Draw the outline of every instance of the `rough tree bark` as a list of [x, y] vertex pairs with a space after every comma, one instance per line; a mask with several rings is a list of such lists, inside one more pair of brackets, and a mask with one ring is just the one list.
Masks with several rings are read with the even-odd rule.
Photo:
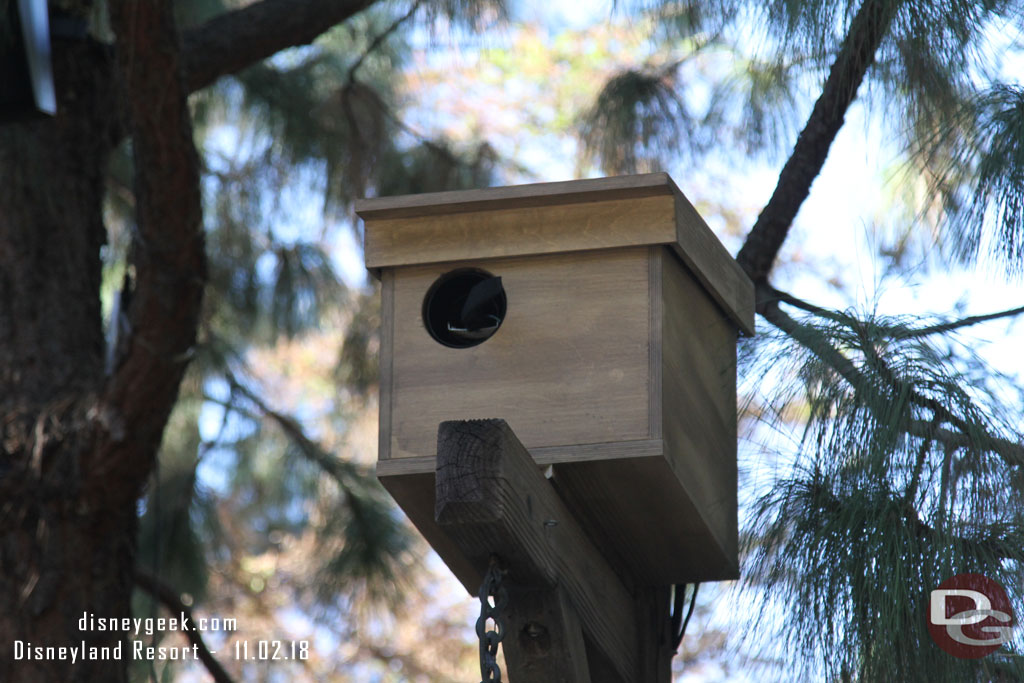
[[[168, 0], [113, 0], [109, 3], [116, 42], [112, 47], [87, 38], [55, 41], [53, 51], [59, 110], [57, 117], [0, 127], [0, 623], [0, 681], [125, 681], [128, 661], [51, 659], [16, 658], [15, 641], [31, 647], [116, 647], [123, 632], [79, 630], [78, 621], [86, 612], [104, 618], [129, 616], [136, 543], [136, 505], [154, 465], [159, 444], [195, 340], [205, 278], [198, 169], [186, 99], [189, 92], [289, 46], [304, 43], [370, 4], [366, 1], [308, 1], [295, 27], [281, 16], [295, 16], [296, 0], [266, 0], [216, 19], [179, 40]], [[131, 333], [118, 343], [116, 368], [108, 376], [100, 299], [101, 248], [107, 238], [102, 213], [107, 162], [114, 147], [130, 134], [136, 169], [137, 226], [132, 252], [133, 294], [128, 313]]]
[[72, 667], [61, 661], [14, 661], [14, 641], [43, 645], [114, 645], [111, 633], [78, 633], [77, 620], [85, 609], [109, 616], [128, 615], [135, 523], [134, 508], [97, 498], [93, 471], [98, 440], [97, 424], [91, 412], [102, 384], [104, 346], [99, 294], [101, 271], [100, 248], [106, 238], [101, 214], [105, 164], [116, 141], [117, 124], [105, 106], [114, 100], [113, 82], [109, 77], [110, 52], [97, 44], [82, 41], [55, 45], [55, 77], [61, 88], [59, 117], [0, 129], [0, 482], [0, 521], [3, 531], [0, 553], [0, 681], [123, 680], [125, 674], [94, 666]]
[[[766, 282], [771, 268], [801, 206], [808, 196], [813, 182], [820, 173], [835, 138], [844, 123], [846, 113], [853, 101], [882, 41], [888, 33], [900, 3], [889, 0], [865, 0], [851, 22], [850, 28], [809, 118], [799, 135], [793, 150], [782, 170], [773, 194], [751, 229], [737, 257], [737, 261], [751, 279], [758, 285]], [[762, 306], [757, 311], [763, 314]]]

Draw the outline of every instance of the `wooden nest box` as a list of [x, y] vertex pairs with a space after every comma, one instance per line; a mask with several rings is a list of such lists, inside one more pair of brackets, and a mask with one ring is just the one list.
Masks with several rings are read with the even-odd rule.
[[539, 465], [547, 467], [557, 491], [611, 562], [652, 585], [737, 577], [736, 335], [753, 333], [753, 286], [667, 174], [654, 174], [373, 199], [357, 202], [356, 212], [365, 222], [365, 264], [382, 281], [381, 393], [378, 477], [435, 548], [446, 541], [434, 522], [434, 469], [440, 421], [503, 417]]

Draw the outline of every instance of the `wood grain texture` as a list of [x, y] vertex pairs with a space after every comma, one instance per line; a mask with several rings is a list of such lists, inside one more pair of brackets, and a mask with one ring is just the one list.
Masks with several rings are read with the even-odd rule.
[[566, 252], [674, 242], [676, 238], [672, 195], [655, 196], [538, 207], [517, 207], [475, 212], [373, 220], [366, 221], [364, 256], [368, 269], [450, 261]]
[[730, 255], [687, 199], [677, 188], [675, 198], [675, 213], [677, 236], [672, 246], [677, 255], [718, 306], [722, 308], [735, 325], [747, 336], [755, 335], [754, 304], [754, 285]]
[[683, 268], [678, 265], [670, 252], [663, 252], [663, 289], [666, 301], [663, 326], [664, 372], [663, 400], [664, 434], [669, 464], [731, 566], [731, 573], [738, 572], [737, 555], [736, 374], [736, 330], [701, 293], [700, 288]]
[[653, 455], [661, 455], [664, 451], [664, 445], [662, 439], [645, 439], [633, 441], [590, 444], [582, 444], [545, 448], [530, 449], [531, 455], [539, 466], [544, 466], [567, 462], [625, 459], [637, 457], [645, 457]]
[[647, 245], [670, 244], [709, 294], [744, 334], [754, 334], [753, 287], [748, 278], [667, 174], [659, 173], [641, 175], [381, 198], [357, 201], [356, 212], [366, 222], [364, 252], [366, 266], [377, 274], [382, 268], [428, 263]]
[[[531, 456], [539, 467], [569, 462], [625, 459], [638, 457], [659, 456], [665, 451], [662, 439], [607, 443], [587, 444], [529, 449]], [[433, 473], [436, 468], [436, 456], [431, 455], [377, 460], [376, 473], [379, 478], [414, 474]]]
[[[616, 565], [652, 584], [734, 578], [737, 574], [735, 349], [736, 329], [669, 249], [659, 247], [481, 262], [508, 280], [509, 316], [494, 338], [472, 349], [448, 349], [431, 340], [420, 323], [418, 295], [402, 303], [402, 277], [416, 282], [407, 291], [422, 292], [448, 266], [395, 270], [395, 314], [391, 440], [383, 444], [377, 474], [383, 480], [432, 473], [436, 464], [430, 435], [443, 420], [506, 416], [539, 466], [555, 465], [555, 484], [589, 531], [599, 538]], [[573, 305], [574, 291], [599, 292], [584, 305]], [[418, 498], [411, 502], [420, 512], [410, 512], [406, 500], [397, 498], [410, 517], [427, 513]], [[567, 328], [580, 329], [581, 335], [568, 335]], [[429, 522], [413, 519], [421, 531]], [[648, 303], [630, 308], [628, 301]]]
[[380, 219], [403, 218], [516, 208], [548, 206], [618, 199], [626, 199], [671, 194], [675, 185], [665, 172], [556, 182], [538, 183], [474, 190], [454, 191], [395, 196], [356, 200], [355, 211], [364, 221]]
[[[649, 439], [649, 351], [648, 250], [641, 248], [402, 268], [395, 270], [390, 440], [381, 451], [381, 459], [434, 455], [437, 425], [444, 420], [504, 417], [529, 449]], [[464, 349], [445, 348], [431, 338], [421, 323], [422, 298], [436, 278], [456, 266], [474, 265], [502, 277], [508, 300], [508, 315], [497, 333], [481, 345]]]
[[[586, 633], [611, 662], [623, 681], [638, 681], [636, 615], [631, 596], [537, 468], [528, 453], [504, 420], [444, 422], [438, 429], [435, 520], [461, 552], [461, 557], [452, 558], [457, 566], [468, 563], [481, 573], [495, 554], [507, 570], [505, 581], [511, 586], [564, 590]], [[472, 592], [478, 586], [466, 585]]]
[[[589, 444], [529, 449], [532, 458], [541, 469], [550, 465], [572, 462], [611, 460], [660, 456], [664, 453], [664, 443], [661, 439], [593, 444]], [[380, 459], [376, 464], [376, 474], [379, 479], [410, 475], [433, 474], [436, 468], [436, 455]]]
[[735, 558], [726, 554], [687, 492], [679, 483], [679, 477], [665, 456], [650, 456], [627, 459], [589, 462], [583, 461], [554, 465], [553, 484], [571, 512], [600, 544], [610, 562], [620, 573], [634, 576], [640, 585], [654, 585], [730, 579], [736, 576]]
[[507, 615], [508, 630], [501, 646], [505, 656], [510, 679], [528, 681], [542, 681], [546, 683], [592, 683], [582, 624], [566, 591], [558, 587], [550, 589], [520, 589], [513, 587], [509, 592]]
[[379, 366], [379, 411], [378, 434], [378, 457], [385, 460], [390, 457], [390, 438], [392, 419], [393, 366], [394, 352], [394, 271], [388, 271], [381, 277], [381, 320]]
[[662, 285], [663, 276], [662, 269], [662, 247], [649, 247], [648, 252], [648, 297], [649, 301], [648, 338], [649, 363], [648, 372], [648, 409], [649, 433], [652, 439], [661, 439], [663, 435], [662, 387], [663, 383], [662, 371], [663, 339], [662, 329], [665, 304]]
[[671, 665], [675, 652], [672, 644], [670, 607], [671, 597], [671, 586], [667, 585], [645, 586], [636, 597], [636, 603], [638, 614], [641, 672], [641, 680], [647, 683], [672, 683], [673, 678]]
[[736, 329], [707, 297], [670, 250], [658, 249], [653, 253], [662, 265], [651, 270], [662, 273], [659, 290], [663, 299], [660, 343], [662, 384], [660, 398], [663, 426], [664, 450], [652, 456], [592, 461], [582, 458], [554, 463], [554, 483], [571, 509], [612, 554], [613, 563], [652, 586], [681, 582], [728, 579], [737, 577], [735, 351]]

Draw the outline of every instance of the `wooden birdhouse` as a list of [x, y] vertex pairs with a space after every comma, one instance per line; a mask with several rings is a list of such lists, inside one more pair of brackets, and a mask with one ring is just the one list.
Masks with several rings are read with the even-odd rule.
[[365, 222], [365, 264], [382, 282], [381, 392], [378, 476], [432, 545], [445, 543], [433, 520], [433, 482], [438, 426], [441, 421], [499, 417], [506, 420], [538, 465], [546, 468], [557, 490], [609, 559], [654, 585], [737, 577], [736, 335], [753, 333], [753, 286], [666, 173], [372, 199], [357, 203], [356, 212]]

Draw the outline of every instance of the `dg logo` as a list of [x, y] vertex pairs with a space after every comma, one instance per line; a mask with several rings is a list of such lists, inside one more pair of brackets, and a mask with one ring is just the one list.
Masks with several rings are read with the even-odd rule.
[[982, 574], [956, 574], [930, 593], [928, 616], [928, 629], [932, 638], [941, 649], [956, 658], [977, 659], [990, 654], [1011, 640], [1015, 618], [1009, 598], [1000, 584]]

